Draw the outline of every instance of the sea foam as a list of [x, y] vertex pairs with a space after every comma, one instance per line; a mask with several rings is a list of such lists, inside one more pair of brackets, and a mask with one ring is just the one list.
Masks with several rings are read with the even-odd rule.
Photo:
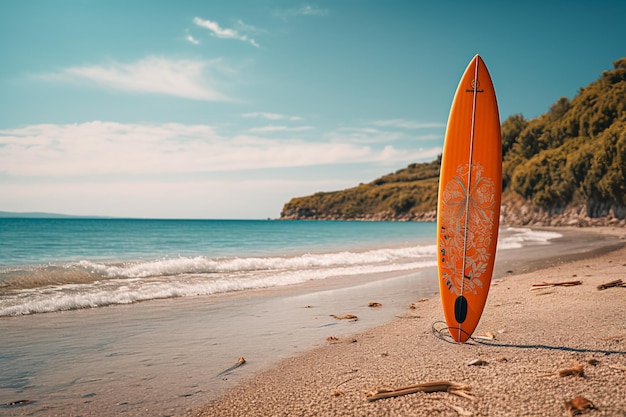
[[[213, 294], [254, 289], [291, 285], [313, 280], [322, 280], [336, 277], [395, 272], [408, 272], [436, 266], [436, 244], [427, 244], [415, 246], [377, 249], [366, 251], [346, 251], [326, 253], [307, 253], [294, 256], [250, 257], [225, 257], [183, 256], [153, 260], [118, 263], [83, 261], [62, 265], [42, 266], [35, 275], [44, 284], [36, 288], [20, 287], [19, 278], [12, 282], [13, 290], [7, 291], [0, 296], [0, 316], [10, 316], [99, 307], [117, 304], [127, 304], [148, 300]], [[551, 240], [561, 237], [560, 233], [522, 228], [506, 228], [500, 234], [499, 249], [515, 249], [526, 245], [549, 244]], [[33, 272], [23, 273], [23, 279], [31, 284]]]
[[147, 300], [212, 294], [253, 289], [290, 285], [313, 280], [320, 280], [334, 277], [391, 272], [408, 271], [435, 266], [435, 245], [382, 249], [359, 252], [344, 252], [313, 254], [285, 257], [218, 258], [192, 257], [182, 257], [144, 262], [133, 262], [121, 265], [82, 261], [75, 264], [68, 264], [65, 268], [82, 268], [100, 278], [86, 284], [51, 285], [46, 287], [11, 292], [3, 296], [0, 302], [0, 316], [9, 316], [98, 307], [116, 304], [126, 304]]
[[498, 249], [515, 249], [520, 248], [528, 244], [541, 245], [549, 244], [551, 240], [561, 238], [562, 234], [556, 232], [536, 230], [532, 230], [528, 228], [520, 228], [508, 227], [502, 231], [503, 233], [499, 236]]

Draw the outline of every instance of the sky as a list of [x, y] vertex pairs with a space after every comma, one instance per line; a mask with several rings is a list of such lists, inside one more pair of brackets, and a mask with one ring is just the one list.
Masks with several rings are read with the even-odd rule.
[[311, 1], [287, 0], [0, 0], [0, 210], [143, 218], [250, 219], [278, 218], [284, 204], [294, 197], [349, 188], [406, 167], [409, 163], [433, 161], [441, 151], [450, 105], [460, 77], [475, 53], [482, 56], [494, 81], [502, 121], [517, 113], [530, 120], [546, 112], [561, 96], [571, 98], [626, 54], [624, 35], [626, 1], [514, 1], [327, 0]]

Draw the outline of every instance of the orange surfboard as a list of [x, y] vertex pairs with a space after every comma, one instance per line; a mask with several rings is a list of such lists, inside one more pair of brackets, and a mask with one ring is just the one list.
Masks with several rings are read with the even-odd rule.
[[471, 61], [461, 79], [453, 100], [447, 125], [440, 174], [437, 218], [439, 287], [445, 319], [452, 338], [458, 342], [464, 342], [471, 336], [478, 324], [487, 300], [495, 259], [499, 222], [502, 185], [502, 146], [499, 116], [495, 92], [490, 75], [481, 57], [477, 54]]

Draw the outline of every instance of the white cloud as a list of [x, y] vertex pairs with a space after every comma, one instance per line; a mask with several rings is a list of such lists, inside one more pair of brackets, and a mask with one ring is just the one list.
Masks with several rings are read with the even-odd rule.
[[[253, 39], [244, 34], [241, 34], [237, 31], [233, 29], [220, 27], [218, 23], [213, 21], [207, 20], [202, 19], [198, 17], [193, 18], [193, 23], [200, 27], [207, 29], [215, 36], [222, 39], [233, 39], [242, 41], [247, 42], [256, 47], [261, 46]], [[252, 30], [255, 28], [249, 25], [245, 25], [242, 21], [238, 21], [239, 26], [245, 30]]]
[[242, 114], [242, 117], [247, 118], [260, 118], [270, 120], [281, 120], [286, 119], [292, 121], [298, 121], [302, 120], [302, 117], [296, 116], [289, 116], [281, 114], [276, 113], [260, 112], [252, 112], [248, 113]]
[[358, 183], [359, 178], [319, 178], [313, 177], [309, 179], [269, 178], [258, 175], [246, 179], [236, 178], [200, 178], [157, 181], [138, 179], [127, 179], [109, 182], [85, 180], [75, 181], [12, 183], [0, 183], [0, 208], [9, 211], [36, 211], [72, 214], [146, 218], [259, 218], [277, 218], [284, 204], [295, 196], [311, 194], [321, 190], [331, 190], [348, 188]]
[[187, 33], [186, 38], [187, 41], [195, 45], [199, 45], [201, 43], [196, 39], [189, 33]]
[[[430, 122], [419, 122], [402, 119], [387, 119], [369, 122], [365, 122], [356, 126], [351, 126], [341, 127], [335, 130], [324, 132], [322, 137], [329, 142], [351, 143], [364, 145], [368, 144], [374, 146], [382, 146], [386, 144], [394, 143], [396, 147], [404, 149], [414, 149], [418, 141], [424, 146], [432, 146], [433, 153], [429, 151], [412, 162], [423, 160], [431, 155], [437, 155], [437, 152], [441, 152], [441, 148], [443, 141], [445, 124]], [[418, 135], [415, 130], [423, 130]]]
[[328, 10], [324, 9], [320, 9], [313, 6], [308, 5], [304, 5], [298, 9], [295, 9], [295, 10], [294, 14], [301, 15], [309, 15], [324, 16], [328, 14]]
[[365, 144], [387, 143], [408, 138], [405, 134], [398, 132], [393, 132], [371, 128], [345, 128], [341, 128], [336, 131], [326, 133], [324, 136], [327, 140], [335, 142], [345, 142]]
[[381, 120], [373, 122], [374, 126], [389, 127], [394, 127], [406, 129], [417, 129], [434, 128], [438, 128], [445, 127], [445, 124], [441, 123], [425, 123], [408, 120], [402, 119], [391, 119], [387, 120]]
[[[0, 130], [0, 208], [11, 211], [39, 211], [79, 214], [142, 217], [215, 218], [256, 218], [277, 217], [283, 204], [296, 195], [307, 195], [322, 190], [343, 189], [375, 177], [388, 167], [395, 169], [408, 163], [434, 159], [441, 151], [440, 146], [429, 149], [404, 149], [392, 144], [371, 139], [390, 138], [389, 134], [375, 129], [346, 129], [326, 135], [321, 134], [315, 142], [300, 139], [298, 132], [283, 126], [272, 126], [258, 132], [245, 131], [225, 134], [213, 126], [172, 123], [156, 124], [128, 124], [100, 121], [76, 124], [43, 124]], [[365, 179], [362, 169], [356, 170], [349, 168], [353, 165], [368, 168]], [[278, 139], [284, 132], [290, 132], [288, 139]]]
[[285, 19], [295, 16], [325, 16], [329, 14], [329, 11], [326, 9], [321, 9], [314, 6], [308, 5], [302, 5], [301, 7], [288, 9], [281, 9], [274, 12], [275, 16]]
[[210, 60], [174, 60], [161, 57], [148, 57], [129, 64], [115, 62], [105, 65], [91, 65], [72, 67], [67, 68], [56, 74], [42, 76], [46, 80], [69, 81], [83, 80], [92, 82], [102, 87], [125, 91], [161, 94], [197, 100], [214, 101], [232, 101], [233, 99], [219, 91], [221, 86], [216, 76], [227, 72], [220, 59]]
[[254, 33], [258, 34], [267, 33], [267, 31], [245, 23], [240, 19], [236, 20], [235, 25], [240, 31], [250, 34], [254, 34]]
[[[339, 165], [353, 163], [370, 163], [393, 164], [423, 160], [425, 156], [424, 150], [406, 151], [389, 145], [383, 149], [362, 143], [346, 141], [321, 141], [311, 142], [296, 138], [282, 139], [256, 136], [252, 133], [224, 136], [208, 125], [186, 125], [174, 123], [153, 125], [147, 124], [124, 124], [112, 122], [95, 121], [87, 123], [60, 125], [34, 125], [18, 129], [0, 130], [0, 174], [15, 178], [23, 177], [66, 178], [99, 177], [103, 178], [131, 176], [185, 174], [278, 168], [302, 167], [321, 165]], [[294, 128], [304, 130], [310, 127]], [[271, 129], [262, 133], [272, 133]]]
[[266, 126], [253, 128], [249, 129], [249, 132], [254, 133], [263, 133], [284, 132], [301, 132], [311, 130], [314, 128], [311, 126], [302, 126], [292, 127], [276, 125], [269, 125], [271, 126]]
[[284, 115], [275, 113], [259, 112], [251, 112], [253, 113], [248, 113], [242, 114], [242, 117], [247, 118], [261, 118], [271, 120], [278, 120], [283, 119], [286, 117]]

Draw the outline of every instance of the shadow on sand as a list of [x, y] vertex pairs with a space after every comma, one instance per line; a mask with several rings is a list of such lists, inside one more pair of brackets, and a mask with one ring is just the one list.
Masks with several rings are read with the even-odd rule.
[[[560, 351], [582, 353], [591, 353], [607, 355], [626, 355], [626, 351], [582, 348], [563, 346], [556, 346], [541, 344], [510, 344], [497, 342], [490, 340], [484, 340], [471, 337], [467, 340], [471, 340], [474, 344], [478, 344], [486, 346], [525, 349], [539, 349]], [[450, 335], [450, 330], [458, 331], [458, 328], [451, 328], [447, 326], [445, 322], [438, 321], [432, 324], [432, 332], [435, 337], [449, 343], [455, 344], [457, 343]], [[462, 333], [464, 331], [460, 329]]]

